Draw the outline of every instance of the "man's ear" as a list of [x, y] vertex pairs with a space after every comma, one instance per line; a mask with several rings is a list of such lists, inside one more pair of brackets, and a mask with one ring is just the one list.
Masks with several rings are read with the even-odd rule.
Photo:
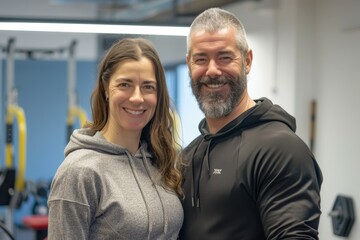
[[246, 58], [245, 62], [246, 66], [245, 65], [246, 69], [244, 70], [246, 70], [246, 74], [249, 74], [251, 69], [253, 58], [252, 48], [251, 50], [250, 48], [246, 54]]

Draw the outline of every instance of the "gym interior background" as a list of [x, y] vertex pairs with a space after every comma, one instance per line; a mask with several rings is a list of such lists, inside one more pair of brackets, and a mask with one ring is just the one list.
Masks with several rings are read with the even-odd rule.
[[[359, 216], [360, 191], [358, 186], [360, 163], [359, 159], [360, 111], [360, 76], [359, 72], [360, 38], [360, 0], [286, 0], [227, 1], [200, 1], [205, 4], [178, 8], [183, 25], [188, 23], [196, 12], [213, 4], [231, 11], [241, 19], [246, 27], [250, 45], [254, 53], [254, 61], [253, 68], [249, 76], [249, 94], [254, 98], [265, 96], [282, 106], [297, 118], [297, 132], [306, 143], [311, 146], [324, 174], [324, 181], [321, 192], [323, 213], [320, 223], [320, 239], [334, 240], [343, 238], [334, 235], [330, 213], [337, 195], [343, 195], [353, 198], [355, 215]], [[23, 54], [15, 54], [14, 67], [14, 86], [17, 90], [18, 105], [24, 109], [27, 128], [27, 143], [25, 179], [33, 182], [50, 181], [57, 168], [63, 159], [63, 150], [67, 140], [68, 80], [68, 58], [67, 53], [36, 57]], [[150, 19], [167, 21], [173, 12], [171, 8], [173, 2], [200, 2], [195, 0], [181, 1], [164, 1], [167, 5], [158, 6], [158, 15], [148, 16], [149, 9], [135, 7], [142, 2], [161, 2], [159, 1], [122, 1], [126, 6], [115, 8], [117, 1], [73, 0], [33, 0], [29, 1], [13, 0], [0, 0], [0, 18], [94, 19], [98, 18], [141, 23]], [[69, 46], [72, 40], [76, 40], [76, 83], [77, 103], [84, 109], [89, 119], [91, 115], [89, 100], [96, 76], [98, 60], [108, 39], [125, 37], [121, 35], [109, 36], [95, 34], [0, 31], [0, 47], [6, 48], [9, 39], [14, 39], [16, 48], [27, 49], [54, 49]], [[185, 64], [186, 42], [185, 37], [147, 35], [155, 44], [166, 69], [170, 91], [181, 120], [182, 140], [185, 146], [197, 133], [197, 122], [203, 117], [190, 91], [187, 68]], [[0, 168], [4, 167], [5, 150], [6, 80], [7, 53], [0, 51], [0, 102]], [[17, 227], [21, 225], [23, 216], [30, 215], [35, 200], [30, 198], [14, 211], [14, 223]], [[356, 220], [347, 239], [360, 239], [360, 227]], [[0, 219], [5, 217], [5, 209], [0, 205]], [[16, 152], [18, 139], [14, 139]], [[314, 101], [317, 108], [312, 108]], [[98, 4], [104, 2], [114, 4]]]

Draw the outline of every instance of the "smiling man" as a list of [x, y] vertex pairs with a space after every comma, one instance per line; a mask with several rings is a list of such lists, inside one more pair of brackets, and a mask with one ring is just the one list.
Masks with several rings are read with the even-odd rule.
[[187, 163], [185, 168], [183, 185], [185, 196], [183, 200], [184, 214], [184, 222], [179, 239], [188, 240], [207, 239], [221, 240], [304, 239], [318, 239], [318, 227], [320, 215], [320, 189], [322, 181], [321, 171], [313, 155], [307, 146], [295, 133], [296, 124], [295, 119], [279, 106], [274, 104], [267, 98], [252, 100], [247, 92], [247, 76], [251, 69], [253, 54], [248, 45], [243, 24], [232, 14], [217, 7], [202, 12], [192, 23], [187, 41], [188, 49], [187, 58], [192, 90], [205, 117], [199, 124], [200, 135], [184, 149], [182, 156]]

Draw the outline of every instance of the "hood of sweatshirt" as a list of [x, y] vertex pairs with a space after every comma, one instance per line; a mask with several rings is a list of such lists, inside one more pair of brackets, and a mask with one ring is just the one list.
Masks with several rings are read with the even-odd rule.
[[[136, 160], [142, 159], [143, 165], [151, 182], [157, 195], [161, 198], [158, 184], [160, 184], [154, 174], [154, 170], [151, 170], [151, 166], [152, 155], [147, 149], [147, 142], [142, 141], [141, 145], [135, 155], [133, 157], [127, 149], [107, 141], [101, 133], [87, 128], [83, 128], [74, 130], [64, 151], [65, 156], [68, 156], [72, 154], [77, 154], [77, 150], [82, 151], [88, 149], [92, 151], [95, 151], [109, 155], [116, 155], [115, 158], [127, 159], [134, 178], [141, 193], [144, 203], [148, 212], [150, 208], [152, 200], [144, 194], [143, 184], [140, 183], [140, 178], [139, 176], [140, 172], [138, 164], [141, 162]], [[150, 220], [150, 212], [147, 213], [148, 219], [148, 239], [154, 228], [153, 224]], [[163, 218], [164, 226], [163, 233], [169, 235], [165, 211], [161, 217]], [[164, 209], [163, 202], [161, 200], [162, 209]]]
[[[83, 129], [78, 129], [73, 132], [70, 138], [70, 140], [66, 147], [64, 151], [65, 157], [71, 153], [78, 150], [89, 149], [96, 151], [103, 152], [109, 154], [128, 154], [128, 151], [124, 148], [118, 145], [113, 144], [107, 141], [100, 132], [95, 131], [88, 128], [81, 128]], [[139, 151], [135, 156], [142, 153], [146, 156], [143, 157], [151, 158], [151, 154], [147, 150], [147, 146], [146, 142], [142, 142], [141, 147], [146, 151]]]
[[[191, 191], [192, 199], [192, 206], [197, 206], [198, 208], [200, 203], [199, 188], [199, 184], [202, 170], [202, 166], [206, 167], [209, 174], [210, 174], [210, 165], [209, 154], [211, 145], [215, 143], [217, 140], [228, 137], [233, 134], [237, 134], [245, 130], [268, 122], [275, 121], [281, 122], [288, 126], [294, 133], [296, 129], [296, 123], [295, 118], [288, 113], [278, 105], [274, 105], [268, 98], [262, 98], [255, 100], [256, 105], [246, 111], [222, 128], [221, 130], [214, 134], [209, 133], [208, 127], [205, 117], [199, 124], [199, 130], [201, 135], [192, 142], [189, 146], [195, 146], [195, 148], [189, 147], [196, 150], [192, 153], [190, 153], [191, 157], [191, 183], [192, 187]], [[203, 162], [198, 163], [194, 167], [194, 158], [195, 154], [203, 154], [201, 158]], [[202, 143], [207, 142], [207, 145]], [[185, 153], [188, 151], [185, 148]]]
[[294, 133], [296, 129], [296, 122], [294, 117], [289, 114], [282, 108], [278, 105], [274, 105], [269, 99], [265, 98], [261, 98], [256, 100], [255, 99], [256, 105], [245, 112], [228, 124], [218, 132], [215, 134], [210, 134], [208, 130], [206, 119], [202, 120], [199, 125], [199, 130], [201, 134], [205, 139], [218, 138], [236, 130], [245, 129], [268, 122], [273, 121], [278, 121], [286, 124]]

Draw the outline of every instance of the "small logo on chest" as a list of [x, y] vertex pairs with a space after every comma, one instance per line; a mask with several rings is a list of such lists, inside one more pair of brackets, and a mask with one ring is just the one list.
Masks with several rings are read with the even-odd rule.
[[213, 174], [215, 174], [220, 175], [222, 171], [222, 169], [214, 169]]

